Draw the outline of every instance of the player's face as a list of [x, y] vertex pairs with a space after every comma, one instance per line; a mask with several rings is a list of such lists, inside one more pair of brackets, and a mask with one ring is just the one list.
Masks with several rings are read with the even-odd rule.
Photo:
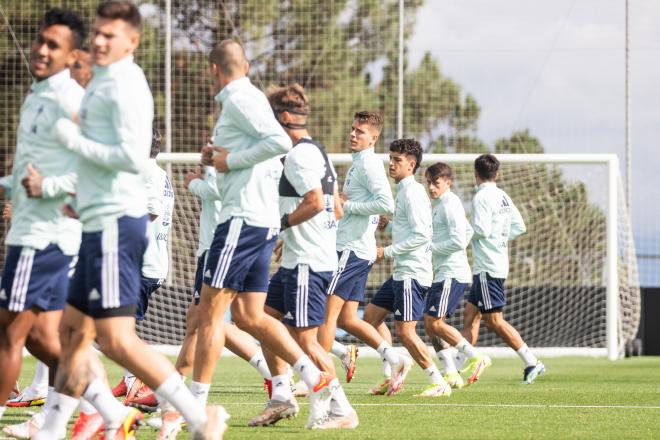
[[436, 199], [443, 195], [447, 189], [449, 189], [451, 185], [451, 180], [444, 177], [439, 177], [435, 179], [426, 178], [429, 194], [432, 199]]
[[389, 176], [393, 178], [397, 182], [413, 174], [413, 171], [416, 163], [414, 157], [403, 153], [395, 152], [390, 152], [390, 158], [388, 170], [389, 172]]
[[73, 35], [69, 27], [62, 25], [53, 25], [46, 28], [41, 28], [36, 38], [31, 47], [30, 54], [30, 71], [35, 78], [39, 80], [47, 78], [62, 71], [75, 60], [75, 55], [73, 45]]
[[356, 152], [361, 151], [374, 146], [378, 138], [378, 134], [368, 124], [357, 121], [353, 121], [349, 135], [349, 146], [351, 151]]
[[92, 54], [86, 51], [78, 50], [76, 56], [76, 60], [70, 67], [71, 76], [83, 87], [86, 87], [93, 75], [92, 67], [93, 63]]
[[95, 63], [100, 66], [107, 66], [126, 57], [134, 52], [139, 43], [139, 32], [129, 24], [123, 20], [117, 19], [110, 19], [97, 17], [94, 25], [91, 39], [92, 55]]

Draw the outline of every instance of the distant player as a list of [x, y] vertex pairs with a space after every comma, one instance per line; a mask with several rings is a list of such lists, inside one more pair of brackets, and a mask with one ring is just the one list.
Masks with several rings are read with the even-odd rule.
[[472, 227], [475, 233], [472, 239], [474, 273], [472, 286], [469, 294], [464, 317], [464, 334], [467, 340], [474, 345], [477, 341], [480, 320], [483, 319], [487, 327], [494, 332], [509, 346], [515, 350], [524, 363], [523, 383], [531, 384], [545, 369], [543, 363], [538, 360], [524, 342], [517, 331], [503, 317], [503, 309], [506, 304], [504, 288], [504, 283], [509, 271], [508, 243], [527, 231], [523, 219], [510, 197], [495, 184], [499, 174], [499, 162], [493, 154], [483, 154], [474, 161], [474, 172], [478, 188], [472, 203]]
[[484, 370], [491, 364], [491, 360], [477, 351], [456, 329], [445, 322], [445, 318], [450, 316], [462, 302], [465, 291], [471, 279], [471, 272], [467, 257], [466, 248], [472, 236], [473, 232], [467, 219], [461, 200], [451, 189], [453, 178], [453, 170], [449, 165], [439, 162], [428, 167], [425, 173], [427, 184], [433, 207], [433, 237], [431, 247], [433, 255], [434, 279], [426, 299], [424, 322], [427, 335], [449, 342], [449, 346], [437, 354], [444, 365], [445, 380], [454, 388], [462, 388], [464, 382], [454, 363], [454, 351], [459, 350], [468, 360], [466, 371], [468, 385], [479, 379]]
[[135, 313], [140, 287], [142, 257], [147, 245], [147, 195], [145, 187], [145, 173], [152, 137], [153, 99], [142, 70], [134, 63], [132, 55], [140, 42], [141, 16], [136, 6], [127, 0], [108, 0], [97, 7], [92, 40], [92, 52], [97, 68], [85, 94], [80, 112], [80, 127], [69, 118], [60, 118], [54, 125], [53, 136], [65, 146], [61, 152], [71, 151], [78, 157], [76, 203], [83, 229], [79, 257], [62, 321], [62, 354], [56, 380], [57, 391], [43, 427], [33, 439], [59, 439], [82, 394], [100, 413], [105, 421], [105, 438], [129, 438], [134, 435], [140, 415], [135, 409], [125, 407], [113, 397], [107, 385], [97, 376], [90, 376], [88, 369], [91, 343], [96, 338], [101, 351], [139, 377], [165, 400], [170, 401], [184, 415], [195, 438], [221, 438], [226, 427], [224, 410], [210, 407], [206, 413], [185, 386], [169, 361], [138, 338], [135, 332]]
[[[51, 384], [57, 369], [60, 352], [59, 327], [68, 289], [70, 265], [79, 248], [81, 228], [79, 221], [64, 217], [60, 209], [67, 195], [75, 187], [75, 154], [62, 150], [62, 144], [50, 134], [53, 123], [61, 117], [73, 117], [79, 110], [84, 91], [71, 77], [66, 65], [73, 64], [76, 49], [81, 45], [86, 33], [84, 23], [78, 15], [67, 9], [52, 9], [44, 15], [30, 53], [30, 71], [35, 80], [22, 106], [17, 132], [17, 143], [12, 175], [4, 179], [0, 193], [11, 197], [13, 210], [10, 229], [6, 238], [8, 250], [0, 288], [0, 402], [4, 404], [13, 389], [20, 371], [24, 346], [50, 368]], [[38, 427], [44, 420], [42, 413], [34, 421], [33, 425]], [[24, 395], [23, 402], [45, 397]], [[53, 391], [48, 388], [48, 406]], [[0, 406], [0, 418], [5, 409]]]
[[69, 67], [72, 78], [76, 80], [84, 89], [87, 85], [90, 82], [93, 75], [93, 67], [94, 61], [92, 55], [88, 49], [79, 49], [76, 53], [76, 61]]
[[[385, 318], [389, 313], [393, 313], [396, 334], [403, 345], [428, 376], [431, 384], [417, 396], [424, 397], [447, 396], [451, 395], [451, 388], [443, 378], [428, 352], [426, 346], [416, 332], [417, 321], [421, 320], [424, 313], [424, 298], [431, 285], [433, 278], [431, 255], [432, 223], [431, 204], [423, 186], [416, 181], [414, 175], [422, 161], [422, 147], [415, 139], [400, 139], [392, 142], [390, 146], [389, 174], [397, 183], [397, 192], [393, 219], [388, 225], [392, 235], [392, 244], [384, 248], [377, 247], [377, 259], [389, 258], [394, 260], [394, 273], [383, 285], [371, 300], [366, 309], [364, 319], [377, 328], [383, 324]], [[392, 396], [400, 389], [411, 367], [410, 358], [404, 357], [405, 361], [403, 366], [399, 371], [394, 371], [387, 394]]]
[[[342, 216], [338, 197], [335, 171], [322, 145], [312, 139], [306, 127], [311, 107], [303, 88], [298, 83], [288, 87], [272, 90], [268, 97], [277, 119], [293, 142], [293, 147], [283, 159], [284, 169], [279, 182], [279, 205], [281, 217], [281, 266], [270, 281], [266, 303], [267, 312], [286, 323], [288, 331], [319, 368], [334, 375], [334, 364], [328, 354], [318, 341], [318, 328], [324, 321], [327, 291], [334, 272], [337, 268], [336, 239], [337, 218]], [[286, 363], [266, 350], [265, 354], [273, 375], [273, 389], [272, 398], [264, 411], [249, 423], [253, 426], [273, 424], [282, 418], [294, 415], [298, 412], [297, 404], [292, 395]], [[318, 429], [357, 428], [359, 421], [342, 388], [337, 384], [331, 403], [329, 417], [308, 423], [308, 427]]]

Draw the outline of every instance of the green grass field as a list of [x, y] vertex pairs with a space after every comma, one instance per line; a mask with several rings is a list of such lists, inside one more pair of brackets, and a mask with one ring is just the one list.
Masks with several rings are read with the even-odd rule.
[[[519, 359], [495, 359], [493, 365], [475, 385], [463, 390], [456, 390], [450, 398], [422, 399], [413, 397], [427, 382], [417, 366], [411, 373], [403, 391], [395, 397], [368, 396], [366, 390], [380, 380], [379, 360], [360, 358], [356, 378], [344, 388], [360, 417], [360, 427], [354, 431], [328, 432], [309, 431], [304, 428], [307, 412], [306, 399], [301, 399], [301, 413], [296, 419], [284, 421], [270, 428], [247, 428], [247, 421], [261, 410], [266, 398], [259, 376], [248, 364], [237, 358], [223, 358], [219, 363], [209, 401], [224, 404], [231, 417], [225, 439], [269, 439], [273, 438], [410, 439], [503, 439], [626, 438], [645, 439], [660, 438], [660, 357], [626, 359], [617, 362], [586, 358], [555, 358], [543, 359], [548, 371], [531, 386], [519, 385], [522, 371]], [[2, 424], [20, 422], [27, 417], [25, 410], [8, 409]], [[20, 385], [27, 385], [34, 370], [34, 360], [27, 357]], [[157, 432], [146, 426], [138, 432], [137, 439], [154, 439]], [[108, 364], [110, 381], [114, 386], [121, 374], [120, 369]]]

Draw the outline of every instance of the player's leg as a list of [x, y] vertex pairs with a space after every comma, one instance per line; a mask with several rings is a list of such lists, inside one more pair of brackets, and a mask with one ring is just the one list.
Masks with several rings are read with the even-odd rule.
[[326, 306], [325, 316], [323, 324], [318, 328], [318, 337], [320, 345], [328, 352], [330, 352], [335, 338], [338, 319], [340, 313], [346, 301], [341, 296], [333, 294], [329, 294], [327, 299]]
[[236, 325], [229, 323], [225, 323], [224, 327], [225, 333], [225, 345], [232, 352], [246, 361], [259, 372], [263, 379], [271, 379], [271, 375], [262, 351], [251, 336], [245, 332], [239, 329]]

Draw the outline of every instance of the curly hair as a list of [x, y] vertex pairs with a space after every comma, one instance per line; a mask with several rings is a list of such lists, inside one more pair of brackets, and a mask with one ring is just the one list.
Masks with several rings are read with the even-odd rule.
[[286, 111], [294, 114], [306, 116], [310, 113], [311, 109], [309, 100], [302, 85], [295, 83], [286, 87], [278, 87], [270, 89], [268, 93], [268, 100], [275, 113]]
[[421, 164], [423, 152], [422, 148], [420, 144], [417, 140], [413, 139], [398, 139], [393, 141], [390, 145], [390, 151], [400, 153], [414, 157], [416, 162], [413, 170], [413, 174], [417, 171]]

